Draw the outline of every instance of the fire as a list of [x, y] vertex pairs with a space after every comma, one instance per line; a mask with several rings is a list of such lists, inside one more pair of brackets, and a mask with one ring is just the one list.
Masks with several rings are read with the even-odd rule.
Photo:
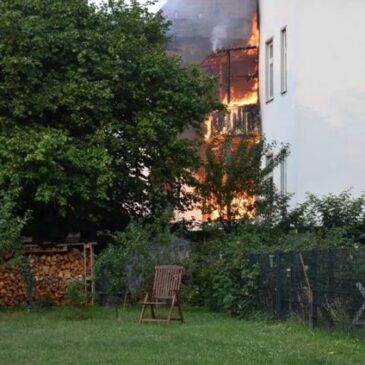
[[205, 129], [204, 140], [207, 142], [210, 138], [212, 134], [212, 114], [210, 114], [206, 120], [204, 124]]
[[252, 18], [251, 35], [248, 42], [249, 47], [250, 46], [254, 46], [257, 47], [259, 44], [259, 35], [258, 22], [257, 15], [256, 15]]
[[[213, 152], [219, 154], [220, 144], [228, 133], [234, 132], [232, 143], [233, 150], [238, 146], [243, 134], [248, 133], [252, 135], [250, 143], [254, 144], [260, 141], [260, 122], [258, 100], [258, 72], [257, 65], [259, 38], [258, 19], [256, 14], [251, 21], [251, 34], [249, 38], [233, 46], [229, 49], [222, 49], [206, 57], [201, 64], [202, 69], [208, 74], [218, 78], [217, 98], [226, 106], [226, 113], [216, 111], [208, 116], [204, 123], [204, 144], [199, 152], [204, 162], [206, 148], [210, 146]], [[255, 197], [249, 196], [246, 192], [236, 193], [229, 206], [221, 206], [214, 195], [195, 209], [191, 213], [199, 222], [215, 221], [220, 219], [238, 220], [244, 218], [255, 219]], [[197, 180], [201, 182], [205, 181], [205, 173], [203, 168], [196, 176]], [[214, 142], [218, 142], [216, 151], [214, 148]]]
[[[258, 92], [257, 65], [251, 61], [257, 58], [257, 48], [237, 50], [227, 50], [226, 56], [220, 55], [212, 56], [205, 61], [206, 67], [219, 75], [222, 84], [228, 83], [228, 92], [224, 88], [220, 90], [219, 97], [222, 103], [226, 105], [227, 109], [227, 114], [224, 118], [224, 125], [220, 127], [219, 133], [222, 135], [233, 130], [238, 118], [237, 116], [242, 115], [243, 108], [258, 105]], [[234, 220], [245, 217], [251, 219], [255, 218], [255, 197], [249, 196], [244, 191], [234, 197], [229, 207], [225, 206], [220, 206], [213, 197], [209, 205], [213, 208], [211, 212], [205, 214], [204, 219], [214, 221], [222, 218]], [[257, 20], [257, 16], [252, 17], [251, 35], [247, 44], [248, 47], [258, 47], [259, 41], [259, 33]], [[205, 140], [209, 145], [214, 137], [215, 128], [214, 121], [215, 117], [210, 114], [205, 123]], [[253, 130], [252, 144], [258, 143], [260, 136], [259, 129]], [[235, 83], [230, 78], [235, 81], [235, 77], [240, 76], [243, 72], [247, 72], [247, 78], [242, 80], [245, 82]], [[230, 69], [228, 79], [226, 75], [222, 72], [224, 65]], [[237, 143], [234, 139], [233, 144]], [[238, 134], [236, 138], [240, 138]]]
[[228, 109], [229, 111], [231, 107], [235, 107], [248, 105], [257, 104], [258, 102], [258, 82], [256, 79], [253, 87], [252, 90], [248, 91], [242, 98], [236, 100], [233, 95], [233, 99], [228, 105]]
[[231, 204], [231, 208], [229, 213], [227, 207], [217, 207], [212, 211], [206, 214], [205, 215], [205, 219], [208, 220], [215, 221], [221, 218], [227, 219], [229, 214], [231, 216], [230, 218], [234, 220], [238, 220], [243, 218], [254, 219], [255, 217], [255, 211], [254, 207], [255, 203], [255, 198], [247, 196], [247, 194], [243, 193], [241, 195], [234, 198], [233, 199]]

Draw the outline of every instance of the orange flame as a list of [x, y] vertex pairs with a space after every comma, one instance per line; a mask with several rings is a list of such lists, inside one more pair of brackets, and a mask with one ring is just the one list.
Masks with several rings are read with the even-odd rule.
[[257, 15], [256, 15], [252, 18], [251, 35], [248, 42], [249, 47], [250, 46], [258, 46], [259, 44], [259, 37], [258, 22]]
[[[230, 219], [237, 220], [244, 218], [254, 219], [256, 213], [255, 208], [255, 197], [251, 196], [244, 192], [233, 197], [231, 204], [229, 213], [227, 207], [220, 206], [213, 197], [209, 203], [212, 210], [203, 214], [203, 207], [201, 207], [200, 214], [197, 213], [199, 207], [190, 214], [198, 219], [201, 223], [209, 221], [215, 221], [221, 218], [228, 219], [230, 214]], [[242, 90], [243, 85], [237, 90], [238, 86], [232, 87], [229, 102], [227, 92], [224, 88], [220, 88], [219, 97], [220, 101], [227, 106], [227, 125], [222, 128], [220, 137], [227, 133], [233, 124], [231, 117], [238, 114], [240, 107], [256, 104], [258, 103], [258, 80], [247, 82], [246, 90]], [[223, 77], [226, 58], [225, 53], [211, 55], [201, 64], [210, 74], [219, 75], [223, 81]], [[256, 14], [252, 19], [251, 34], [246, 44], [251, 47], [258, 47], [259, 43], [259, 38], [258, 19]], [[214, 127], [213, 123], [214, 119], [213, 114], [210, 114], [205, 121], [204, 139], [206, 144], [210, 144], [214, 139]], [[257, 49], [248, 49], [242, 52], [231, 53], [233, 62], [239, 63], [241, 57], [257, 57]], [[252, 144], [258, 143], [261, 137], [257, 129], [252, 137]], [[203, 169], [196, 176], [199, 181], [205, 180]], [[234, 146], [238, 140], [232, 142]], [[203, 157], [203, 149], [201, 152]]]

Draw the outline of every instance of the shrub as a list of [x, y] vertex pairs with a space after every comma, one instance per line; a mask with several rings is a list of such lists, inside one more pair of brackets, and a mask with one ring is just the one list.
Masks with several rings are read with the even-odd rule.
[[15, 205], [12, 199], [8, 196], [4, 194], [0, 194], [1, 198], [0, 199], [0, 268], [17, 267], [20, 269], [25, 286], [28, 305], [32, 307], [33, 285], [33, 276], [30, 265], [24, 253], [22, 239], [22, 230], [29, 218], [30, 214], [28, 211], [24, 217], [19, 217], [14, 214], [14, 209]]
[[211, 308], [217, 310], [222, 310], [231, 314], [241, 316], [255, 308], [255, 301], [257, 293], [257, 269], [251, 267], [249, 260], [250, 254], [259, 253], [271, 253], [277, 251], [298, 251], [314, 249], [321, 249], [351, 247], [357, 247], [365, 243], [364, 239], [365, 225], [365, 197], [353, 198], [347, 191], [337, 196], [331, 195], [320, 198], [310, 195], [305, 202], [291, 212], [287, 212], [288, 198], [281, 196], [276, 196], [256, 220], [238, 222], [230, 231], [208, 227], [205, 233], [206, 241], [197, 244], [191, 256], [190, 265], [190, 274], [191, 278], [187, 292], [188, 299], [191, 303], [207, 305]]
[[86, 319], [90, 316], [87, 309], [90, 299], [90, 298], [85, 289], [85, 284], [83, 280], [72, 280], [69, 284], [66, 290], [66, 296], [71, 310], [70, 313], [70, 319]]
[[255, 308], [255, 302], [258, 274], [257, 270], [251, 266], [249, 259], [249, 249], [257, 244], [255, 236], [248, 236], [246, 241], [235, 238], [234, 234], [226, 234], [221, 232], [217, 232], [216, 237], [200, 244], [193, 250], [190, 261], [190, 280], [188, 284], [187, 297], [191, 304], [206, 305], [213, 310], [224, 311], [232, 315], [243, 316]]
[[117, 308], [118, 297], [122, 294], [130, 294], [132, 299], [138, 299], [144, 290], [151, 287], [155, 265], [172, 264], [177, 264], [181, 263], [183, 259], [179, 253], [179, 246], [180, 240], [172, 235], [170, 231], [169, 221], [167, 216], [163, 216], [150, 223], [140, 221], [130, 223], [127, 227], [124, 232], [116, 232], [110, 235], [111, 240], [107, 247], [97, 258], [95, 268], [95, 273], [98, 280], [106, 284], [108, 294], [114, 298], [115, 304]]
[[23, 218], [17, 217], [14, 213], [14, 205], [11, 199], [3, 196], [0, 200], [0, 266], [17, 266], [22, 262], [23, 254], [23, 247], [21, 233], [25, 224], [28, 219], [28, 214]]
[[287, 230], [295, 230], [299, 232], [312, 232], [319, 236], [323, 236], [335, 234], [341, 235], [344, 240], [352, 241], [355, 245], [361, 245], [365, 244], [365, 195], [358, 197], [353, 197], [348, 190], [338, 195], [330, 194], [321, 198], [317, 197], [313, 194], [309, 194], [304, 202], [290, 212], [286, 218], [280, 222], [280, 226]]

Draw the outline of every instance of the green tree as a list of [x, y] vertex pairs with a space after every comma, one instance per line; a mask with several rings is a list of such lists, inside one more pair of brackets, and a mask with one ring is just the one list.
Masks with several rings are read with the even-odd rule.
[[286, 206], [287, 199], [279, 197], [270, 177], [273, 170], [288, 154], [288, 145], [282, 146], [279, 153], [268, 159], [268, 163], [264, 165], [265, 158], [275, 147], [274, 143], [268, 144], [265, 139], [254, 134], [243, 134], [238, 136], [234, 133], [223, 136], [217, 136], [207, 147], [204, 158], [204, 179], [197, 183], [197, 196], [201, 201], [204, 213], [211, 214], [215, 211], [216, 219], [229, 229], [236, 222], [264, 215], [266, 220], [273, 219], [273, 215], [278, 212], [278, 208]]
[[7, 191], [17, 198], [16, 208], [19, 213], [32, 209], [34, 219], [28, 226], [29, 233], [42, 232], [49, 236], [54, 227], [55, 236], [74, 230], [95, 231], [101, 228], [113, 228], [123, 223], [123, 217], [153, 214], [169, 205], [182, 208], [187, 202], [180, 197], [178, 187], [191, 180], [191, 173], [198, 165], [196, 146], [180, 136], [186, 128], [197, 128], [208, 112], [215, 108], [216, 103], [213, 95], [214, 80], [205, 76], [196, 67], [184, 68], [179, 58], [168, 55], [165, 51], [169, 23], [159, 14], [153, 14], [134, 0], [130, 6], [124, 1], [109, 1], [100, 8], [95, 7], [86, 0], [2, 0], [0, 7], [0, 190]]

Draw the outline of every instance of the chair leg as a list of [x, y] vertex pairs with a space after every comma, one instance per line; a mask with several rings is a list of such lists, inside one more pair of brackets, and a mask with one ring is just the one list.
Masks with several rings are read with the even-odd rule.
[[171, 322], [172, 315], [176, 300], [176, 295], [174, 295], [172, 299], [171, 305], [169, 311], [167, 321], [168, 319], [168, 323], [172, 323]]
[[139, 320], [139, 323], [142, 323], [146, 308], [146, 304], [144, 304], [148, 301], [149, 297], [149, 295], [150, 294], [146, 293], [142, 306], [141, 312]]
[[155, 306], [151, 304], [150, 306], [151, 312], [151, 316], [154, 320], [156, 317], [154, 307]]

